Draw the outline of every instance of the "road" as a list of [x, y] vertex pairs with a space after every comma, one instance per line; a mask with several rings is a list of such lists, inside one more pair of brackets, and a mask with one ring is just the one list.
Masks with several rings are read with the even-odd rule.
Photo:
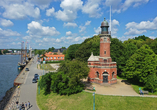
[[20, 99], [19, 100], [20, 104], [27, 102], [27, 104], [29, 100], [31, 104], [32, 105], [30, 109], [28, 110], [39, 110], [39, 109], [36, 102], [37, 88], [37, 83], [32, 83], [32, 79], [33, 79], [35, 73], [39, 73], [37, 74], [42, 75], [43, 71], [42, 70], [38, 70], [37, 67], [37, 62], [36, 64], [37, 60], [37, 57], [34, 57], [34, 64], [33, 61], [29, 69], [30, 71], [29, 70], [27, 77], [26, 75], [26, 79], [24, 83], [24, 84], [21, 85], [20, 95]]

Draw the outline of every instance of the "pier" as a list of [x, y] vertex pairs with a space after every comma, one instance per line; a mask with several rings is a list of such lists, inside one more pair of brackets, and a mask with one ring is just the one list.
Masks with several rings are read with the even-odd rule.
[[14, 84], [15, 86], [23, 84], [25, 81], [25, 79], [30, 70], [29, 71], [25, 71], [25, 69], [30, 67], [33, 61], [33, 60], [32, 58], [29, 62], [23, 69], [14, 81]]

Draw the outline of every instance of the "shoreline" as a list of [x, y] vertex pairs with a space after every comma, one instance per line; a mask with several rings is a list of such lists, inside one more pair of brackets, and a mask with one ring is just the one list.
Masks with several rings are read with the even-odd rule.
[[6, 91], [5, 95], [0, 102], [0, 110], [3, 110], [10, 100], [16, 88], [16, 86], [11, 87], [9, 90]]

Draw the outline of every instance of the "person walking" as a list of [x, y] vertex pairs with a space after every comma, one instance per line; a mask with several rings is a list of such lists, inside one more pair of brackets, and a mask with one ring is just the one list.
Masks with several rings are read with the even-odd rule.
[[27, 110], [27, 103], [25, 101], [25, 107]]
[[25, 107], [23, 101], [22, 104], [22, 110], [25, 110]]
[[16, 101], [17, 108], [18, 110], [18, 103], [20, 102]]
[[28, 106], [30, 109], [30, 102], [28, 100]]
[[22, 110], [22, 104], [19, 105], [19, 110]]

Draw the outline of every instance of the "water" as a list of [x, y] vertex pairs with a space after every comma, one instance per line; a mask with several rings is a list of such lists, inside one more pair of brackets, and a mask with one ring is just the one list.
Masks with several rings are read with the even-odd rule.
[[20, 72], [17, 67], [18, 61], [19, 63], [20, 55], [0, 55], [0, 100], [2, 100], [2, 99], [5, 95], [6, 91], [9, 90], [12, 86], [13, 88], [13, 84], [15, 79], [19, 73]]

